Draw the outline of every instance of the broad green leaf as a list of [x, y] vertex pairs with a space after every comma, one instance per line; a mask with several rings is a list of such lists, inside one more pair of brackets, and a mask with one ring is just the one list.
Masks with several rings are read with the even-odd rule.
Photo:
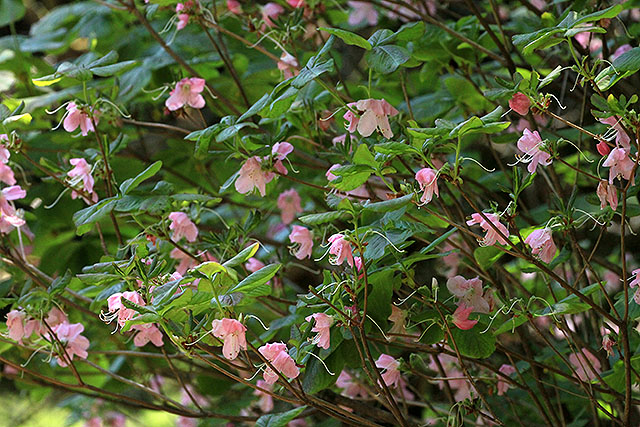
[[244, 249], [235, 256], [229, 260], [223, 263], [223, 266], [227, 268], [231, 268], [242, 264], [248, 260], [249, 258], [253, 257], [260, 247], [260, 243], [257, 242]]
[[107, 198], [93, 205], [76, 212], [73, 216], [73, 220], [77, 228], [76, 233], [79, 235], [83, 235], [91, 229], [93, 224], [108, 215], [114, 208], [118, 200], [113, 198]]
[[9, 25], [11, 23], [21, 20], [25, 13], [25, 7], [22, 0], [0, 0], [0, 27], [4, 27]]
[[396, 71], [398, 67], [407, 62], [410, 58], [409, 52], [403, 47], [392, 45], [375, 46], [372, 50], [367, 52], [366, 56], [367, 62], [372, 69], [377, 72], [383, 74], [388, 74]]
[[495, 350], [496, 339], [494, 335], [488, 332], [483, 334], [481, 332], [482, 328], [478, 324], [469, 330], [461, 330], [454, 326], [451, 327], [451, 337], [448, 338], [449, 346], [453, 348], [452, 339], [456, 344], [461, 354], [465, 356], [478, 359], [489, 357]]
[[313, 214], [306, 215], [299, 218], [299, 220], [305, 224], [310, 225], [316, 225], [323, 224], [328, 222], [332, 222], [339, 219], [344, 213], [340, 211], [334, 211], [332, 212], [328, 212]]
[[143, 181], [152, 177], [161, 169], [162, 165], [162, 161], [156, 161], [142, 172], [135, 177], [125, 180], [120, 186], [120, 192], [124, 195], [138, 187]]
[[226, 293], [229, 294], [239, 292], [243, 293], [249, 296], [256, 296], [269, 295], [271, 291], [271, 287], [265, 284], [272, 279], [281, 267], [281, 264], [270, 264], [251, 274]]
[[342, 29], [321, 27], [317, 29], [334, 35], [340, 39], [347, 44], [357, 46], [367, 50], [371, 50], [372, 48], [371, 44], [365, 39], [357, 34]]
[[293, 420], [302, 413], [306, 406], [302, 406], [285, 412], [269, 414], [261, 416], [256, 422], [256, 427], [285, 427], [289, 422]]
[[363, 206], [363, 210], [381, 213], [382, 212], [388, 212], [397, 210], [409, 204], [413, 198], [413, 194], [409, 194], [404, 196], [397, 198], [381, 202], [369, 203]]

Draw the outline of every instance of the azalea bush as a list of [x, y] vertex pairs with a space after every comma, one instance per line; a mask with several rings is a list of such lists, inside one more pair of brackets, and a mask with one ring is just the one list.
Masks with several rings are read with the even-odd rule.
[[179, 426], [232, 424], [283, 425], [635, 425], [640, 417], [640, 286], [638, 170], [640, 126], [636, 90], [640, 82], [639, 1], [380, 1], [289, 0], [265, 3], [229, 0], [96, 0], [65, 3], [4, 0], [0, 9], [0, 84], [2, 88], [0, 167], [1, 298], [0, 359], [3, 390], [37, 399], [51, 398], [72, 412], [69, 422], [86, 421], [87, 425], [124, 425], [145, 409], [173, 414]]

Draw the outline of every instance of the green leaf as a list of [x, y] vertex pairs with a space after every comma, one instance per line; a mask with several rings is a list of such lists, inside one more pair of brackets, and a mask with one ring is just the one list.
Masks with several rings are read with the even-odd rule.
[[25, 7], [22, 0], [0, 0], [0, 27], [4, 27], [9, 25], [10, 23], [15, 22], [21, 20], [25, 13]]
[[486, 269], [493, 265], [494, 263], [504, 255], [504, 251], [501, 250], [494, 246], [486, 246], [484, 247], [479, 247], [474, 250], [474, 257], [480, 266], [484, 269]]
[[357, 34], [345, 30], [334, 28], [319, 27], [318, 29], [334, 35], [340, 39], [347, 44], [357, 46], [367, 50], [372, 50], [372, 45], [367, 40]]
[[265, 284], [272, 279], [281, 267], [281, 264], [270, 264], [253, 273], [240, 282], [240, 283], [226, 293], [229, 294], [239, 292], [243, 293], [249, 296], [258, 296], [269, 295], [271, 292], [271, 287]]
[[110, 213], [114, 208], [118, 200], [113, 198], [107, 198], [93, 205], [76, 212], [73, 216], [73, 220], [77, 228], [76, 232], [78, 235], [82, 235], [89, 231], [92, 228], [92, 224], [100, 220]]
[[308, 62], [304, 68], [300, 72], [291, 82], [291, 86], [296, 89], [300, 89], [307, 85], [311, 81], [323, 74], [334, 70], [334, 63], [333, 59], [324, 60], [315, 55]]
[[413, 197], [413, 194], [409, 194], [404, 196], [397, 198], [381, 202], [369, 203], [363, 206], [363, 210], [368, 211], [380, 213], [394, 211], [402, 208], [410, 203]]
[[109, 65], [90, 68], [90, 71], [95, 75], [102, 77], [107, 77], [122, 73], [136, 66], [138, 62], [134, 60], [125, 61]]
[[610, 7], [606, 9], [592, 13], [581, 18], [577, 20], [570, 25], [569, 28], [572, 28], [584, 23], [598, 21], [602, 19], [611, 19], [617, 17], [623, 9], [622, 5], [618, 4]]
[[451, 330], [451, 337], [448, 338], [449, 344], [453, 349], [452, 339], [454, 340], [461, 354], [465, 356], [478, 359], [489, 357], [495, 350], [496, 339], [495, 336], [489, 333], [480, 334], [481, 328], [478, 324], [475, 327], [469, 330], [461, 330], [454, 326]]
[[306, 215], [299, 218], [299, 220], [305, 224], [310, 225], [314, 225], [323, 224], [328, 222], [332, 222], [338, 219], [342, 216], [344, 212], [338, 211], [331, 211], [333, 212], [328, 212], [313, 214]]
[[227, 272], [227, 269], [222, 265], [217, 262], [211, 261], [201, 264], [193, 268], [206, 276], [210, 279], [212, 279], [214, 274], [221, 272]]
[[393, 279], [394, 271], [390, 270], [384, 270], [379, 272], [374, 273], [369, 276], [368, 280], [371, 286], [371, 289], [369, 293], [368, 304], [369, 312], [376, 322], [384, 325], [391, 314], [391, 306], [394, 283]]
[[242, 264], [248, 260], [249, 258], [253, 257], [260, 247], [260, 243], [257, 242], [244, 249], [235, 256], [229, 260], [223, 263], [223, 266], [227, 268], [231, 268]]
[[367, 145], [363, 143], [358, 146], [355, 153], [353, 157], [353, 163], [357, 165], [368, 165], [375, 169], [379, 168], [379, 163], [375, 159], [373, 155], [370, 151]]
[[640, 70], [640, 47], [636, 47], [617, 57], [613, 62], [613, 67], [618, 73], [630, 71], [635, 72]]
[[256, 423], [256, 427], [285, 427], [288, 423], [294, 419], [301, 413], [302, 413], [306, 406], [302, 406], [285, 412], [264, 415], [259, 418]]
[[[553, 314], [557, 315], [574, 314], [586, 311], [590, 309], [590, 305], [581, 301], [577, 295], [571, 294], [551, 306], [551, 308], [547, 307], [539, 314], [544, 315], [549, 315]], [[585, 296], [588, 296], [601, 289], [599, 283], [595, 283], [583, 288], [578, 292]]]
[[394, 45], [384, 45], [375, 47], [370, 51], [366, 55], [367, 62], [372, 69], [377, 72], [383, 74], [388, 74], [394, 72], [398, 67], [407, 62], [410, 58], [409, 52], [405, 48]]
[[401, 26], [395, 33], [395, 40], [407, 41], [411, 41], [419, 39], [424, 34], [426, 26], [423, 21], [413, 22], [407, 23]]
[[391, 155], [416, 154], [420, 153], [416, 148], [408, 144], [400, 142], [385, 142], [387, 143], [378, 144], [373, 147], [375, 151], [382, 154]]
[[157, 161], [148, 167], [134, 178], [126, 179], [120, 186], [120, 191], [124, 196], [130, 191], [138, 187], [141, 183], [147, 179], [152, 177], [161, 169], [162, 165], [162, 161]]

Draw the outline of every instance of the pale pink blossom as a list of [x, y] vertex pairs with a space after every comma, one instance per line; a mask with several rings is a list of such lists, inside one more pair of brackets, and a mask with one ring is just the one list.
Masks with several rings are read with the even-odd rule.
[[606, 180], [601, 180], [598, 185], [596, 193], [600, 201], [601, 205], [601, 209], [604, 209], [608, 203], [612, 210], [616, 211], [618, 204], [618, 200], [617, 191], [614, 185], [610, 185]]
[[397, 387], [400, 379], [400, 373], [398, 369], [401, 364], [396, 359], [389, 355], [382, 353], [376, 361], [375, 364], [377, 368], [384, 370], [384, 371], [381, 375], [385, 385], [389, 387]]
[[[78, 109], [77, 105], [73, 102], [69, 102], [66, 107], [67, 113], [63, 123], [63, 128], [68, 132], [73, 132], [80, 126], [82, 136], [86, 136], [91, 131], [95, 131], [93, 123], [88, 114], [82, 110]], [[97, 114], [94, 114], [93, 120], [98, 124], [98, 119]]]
[[255, 272], [259, 270], [264, 267], [265, 267], [265, 264], [256, 258], [252, 256], [245, 264], [245, 266], [249, 272]]
[[[269, 394], [260, 390], [255, 390], [253, 393], [254, 395], [259, 396], [259, 406], [262, 412], [267, 413], [273, 410], [274, 404], [273, 397]], [[273, 387], [272, 384], [269, 384], [263, 380], [257, 380], [256, 385], [260, 388], [270, 391], [272, 391]]]
[[307, 322], [311, 322], [312, 318], [315, 322], [315, 326], [310, 330], [317, 333], [316, 337], [313, 338], [312, 343], [323, 349], [328, 349], [330, 346], [330, 328], [332, 325], [334, 320], [332, 316], [327, 315], [324, 313], [315, 313], [311, 315], [306, 317], [305, 319]]
[[28, 338], [33, 332], [33, 327], [26, 320], [27, 316], [25, 312], [21, 310], [11, 310], [6, 316], [7, 320], [6, 322], [8, 330], [8, 334], [11, 339], [18, 342], [18, 343], [22, 343], [22, 338]]
[[338, 168], [342, 167], [342, 165], [338, 164], [334, 164], [329, 168], [325, 174], [326, 177], [328, 181], [332, 181], [338, 178], [337, 177], [337, 176], [332, 173], [332, 171]]
[[543, 228], [541, 229], [537, 229], [530, 233], [525, 240], [525, 243], [531, 246], [533, 255], [539, 257], [544, 263], [550, 263], [553, 259], [557, 250], [556, 246], [553, 240], [551, 228]]
[[519, 114], [524, 116], [528, 113], [531, 103], [528, 97], [524, 94], [520, 92], [516, 92], [513, 96], [509, 101], [509, 105], [512, 110]]
[[630, 288], [636, 288], [636, 290], [633, 297], [635, 302], [640, 305], [640, 269], [636, 269], [632, 271], [632, 275], [634, 275], [634, 276], [633, 280], [629, 283]]
[[187, 26], [189, 19], [189, 15], [185, 13], [180, 13], [177, 15], [178, 21], [176, 27], [178, 31], [183, 29]]
[[[506, 393], [510, 386], [508, 382], [499, 377], [497, 385], [498, 395], [500, 396]], [[499, 372], [505, 375], [509, 376], [517, 371], [512, 365], [504, 364], [499, 368]]]
[[467, 306], [472, 307], [474, 312], [489, 313], [491, 308], [489, 303], [483, 295], [483, 288], [482, 281], [477, 277], [470, 279], [466, 279], [462, 276], [459, 275], [448, 279], [447, 284], [448, 290], [454, 295], [459, 298], [459, 302], [464, 302]]
[[261, 196], [265, 197], [266, 191], [266, 184], [270, 182], [275, 176], [272, 172], [264, 171], [261, 164], [262, 160], [257, 156], [253, 156], [244, 163], [239, 172], [238, 177], [235, 182], [235, 189], [241, 194], [245, 194], [250, 192], [257, 188]]
[[336, 381], [336, 386], [342, 389], [341, 395], [353, 398], [360, 396], [360, 397], [364, 398], [368, 397], [368, 393], [367, 389], [358, 383], [354, 382], [352, 377], [347, 371], [343, 370], [338, 377]]
[[603, 163], [603, 167], [609, 167], [609, 184], [613, 184], [613, 179], [620, 178], [633, 181], [632, 172], [635, 165], [634, 161], [629, 156], [627, 152], [622, 148], [614, 148]]
[[349, 14], [348, 23], [349, 25], [354, 26], [359, 25], [364, 22], [371, 26], [376, 25], [378, 21], [378, 13], [372, 4], [364, 2], [356, 1], [348, 1], [347, 3], [352, 9]]
[[45, 320], [46, 324], [50, 327], [53, 328], [63, 323], [68, 323], [68, 318], [66, 314], [61, 310], [57, 307], [53, 307], [49, 312]]
[[538, 132], [536, 131], [531, 132], [529, 129], [525, 129], [520, 139], [518, 140], [517, 145], [518, 149], [523, 152], [523, 157], [519, 160], [524, 163], [529, 163], [527, 170], [532, 174], [536, 172], [538, 164], [545, 166], [551, 165], [551, 157], [549, 153], [541, 150], [542, 140]]
[[[351, 111], [347, 111], [343, 117], [349, 122], [348, 130], [351, 134], [356, 129], [362, 136], [367, 137], [371, 135], [376, 129], [380, 131], [384, 137], [389, 138], [393, 137], [388, 118], [397, 115], [398, 111], [385, 100], [367, 99], [355, 102], [355, 108], [363, 113], [358, 118]], [[353, 109], [353, 103], [348, 105]]]
[[[98, 195], [93, 191], [94, 183], [95, 185], [94, 179], [91, 174], [91, 165], [87, 163], [84, 158], [73, 158], [68, 162], [75, 167], [67, 173], [67, 176], [74, 179], [82, 180], [83, 186], [83, 190], [86, 194], [91, 196], [94, 203], [98, 201]], [[76, 199], [79, 195], [74, 189], [71, 194], [72, 199]], [[90, 202], [85, 199], [88, 204]]]
[[[80, 323], [71, 324], [67, 323], [63, 323], [53, 328], [53, 331], [56, 335], [58, 339], [65, 347], [65, 352], [69, 360], [73, 360], [75, 355], [79, 357], [79, 358], [86, 359], [88, 355], [87, 350], [90, 344], [89, 340], [81, 334], [84, 330], [84, 326]], [[60, 355], [55, 358], [61, 367], [67, 367], [66, 357]]]
[[204, 89], [205, 85], [205, 80], [201, 78], [197, 78], [185, 78], [179, 81], [171, 92], [169, 98], [166, 100], [165, 105], [170, 111], [178, 110], [186, 105], [198, 109], [205, 107], [205, 101], [201, 93]]
[[227, 0], [226, 3], [228, 10], [232, 13], [236, 15], [238, 15], [242, 13], [242, 8], [240, 2], [236, 0]]
[[419, 183], [421, 191], [424, 191], [424, 193], [420, 200], [424, 204], [429, 203], [432, 199], [434, 194], [439, 197], [439, 192], [437, 184], [437, 172], [430, 168], [423, 168], [418, 171], [415, 176], [416, 181]]
[[[291, 379], [296, 378], [299, 374], [299, 369], [296, 365], [295, 362], [288, 353], [286, 345], [283, 343], [271, 343], [261, 346], [258, 350], [266, 360], [267, 359], [274, 368], [283, 375]], [[268, 366], [263, 373], [263, 378], [267, 384], [273, 384], [278, 380], [278, 375]]]
[[137, 347], [142, 347], [150, 342], [157, 347], [163, 347], [163, 337], [162, 333], [158, 327], [154, 324], [145, 324], [143, 325], [134, 325], [131, 329], [139, 331], [134, 338], [134, 345]]
[[596, 372], [598, 375], [601, 371], [601, 363], [590, 351], [585, 348], [582, 348], [579, 353], [572, 353], [569, 357], [569, 361], [573, 366], [575, 370], [575, 374], [581, 381], [590, 381], [596, 378]]
[[313, 245], [313, 235], [310, 230], [304, 227], [300, 226], [294, 225], [292, 231], [289, 236], [291, 243], [300, 245], [293, 255], [298, 259], [301, 260], [308, 257], [311, 258]]
[[107, 300], [109, 312], [117, 316], [118, 326], [123, 327], [127, 321], [133, 318], [138, 312], [124, 306], [121, 300], [123, 298], [141, 306], [146, 304], [138, 292], [134, 291], [127, 291], [125, 292], [119, 292], [110, 296]]
[[222, 340], [223, 340], [223, 354], [226, 359], [233, 360], [238, 356], [240, 349], [247, 350], [247, 345], [245, 335], [246, 327], [236, 319], [224, 318], [222, 319], [215, 319], [212, 323], [212, 332], [214, 336]]
[[186, 237], [187, 241], [194, 242], [197, 238], [198, 234], [198, 230], [196, 226], [189, 218], [184, 212], [173, 212], [169, 214], [168, 218], [172, 221], [168, 229], [173, 230], [172, 239], [177, 243], [182, 237]]
[[328, 240], [331, 244], [330, 248], [329, 253], [335, 257], [330, 261], [336, 265], [340, 265], [346, 260], [349, 266], [353, 267], [354, 262], [351, 244], [350, 242], [346, 240], [345, 236], [341, 234], [335, 234], [330, 236]]
[[290, 224], [296, 218], [296, 214], [304, 212], [301, 206], [301, 201], [300, 197], [298, 193], [295, 189], [290, 189], [285, 191], [280, 194], [277, 200], [277, 205], [281, 212], [281, 219], [284, 224]]
[[299, 65], [295, 57], [285, 51], [281, 56], [279, 61], [277, 63], [277, 68], [282, 71], [285, 79], [287, 79], [299, 74], [299, 72], [297, 69], [298, 65]]
[[470, 320], [469, 316], [473, 310], [473, 307], [467, 307], [462, 301], [458, 306], [453, 315], [453, 322], [459, 329], [464, 330], [468, 330], [472, 328], [477, 324], [478, 320]]
[[262, 18], [267, 27], [274, 27], [275, 25], [271, 19], [277, 19], [279, 15], [284, 12], [284, 8], [279, 4], [272, 2], [270, 2], [262, 7]]
[[303, 0], [287, 0], [287, 2], [291, 7], [296, 8], [304, 7], [305, 5], [305, 1]]
[[[471, 220], [467, 221], [467, 225], [471, 225], [478, 224], [487, 233], [481, 243], [484, 246], [489, 246], [493, 245], [497, 242], [501, 244], [506, 245], [508, 241], [503, 237], [509, 238], [509, 232], [506, 226], [500, 223], [498, 215], [491, 213], [484, 213], [484, 216], [490, 221], [488, 222], [478, 213], [474, 213]], [[502, 234], [503, 238], [494, 228], [495, 226]], [[489, 223], [493, 224], [493, 227]]]
[[273, 145], [272, 152], [272, 157], [276, 160], [273, 166], [276, 171], [283, 175], [287, 175], [288, 171], [284, 165], [283, 162], [286, 158], [288, 154], [292, 152], [294, 148], [290, 143], [286, 142], [279, 142]]
[[0, 163], [0, 181], [3, 182], [8, 185], [13, 185], [17, 182], [15, 178], [13, 170], [6, 164], [4, 163]]
[[11, 201], [21, 199], [26, 197], [26, 191], [16, 184], [15, 186], [4, 187], [0, 193], [0, 232], [4, 233], [8, 233], [15, 227], [19, 227], [25, 225], [26, 223], [23, 219], [17, 216], [16, 210]]
[[197, 264], [195, 260], [187, 254], [175, 247], [169, 254], [171, 258], [180, 261], [176, 267], [176, 272], [181, 276], [185, 274], [189, 268], [193, 267]]
[[338, 144], [343, 144], [346, 142], [346, 138], [347, 134], [346, 133], [332, 138], [332, 142], [333, 146], [336, 146]]
[[602, 123], [611, 126], [616, 135], [616, 146], [621, 146], [628, 152], [630, 148], [630, 138], [626, 132], [621, 124], [620, 119], [616, 116], [611, 116], [607, 118], [598, 119]]

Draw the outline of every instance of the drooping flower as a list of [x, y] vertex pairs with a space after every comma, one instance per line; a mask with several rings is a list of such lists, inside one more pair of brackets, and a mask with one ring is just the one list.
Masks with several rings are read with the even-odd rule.
[[238, 356], [240, 349], [247, 350], [247, 345], [245, 336], [246, 328], [242, 323], [237, 320], [228, 318], [224, 318], [222, 319], [215, 319], [212, 323], [212, 332], [214, 336], [222, 340], [223, 340], [223, 354], [226, 359], [233, 360]]
[[15, 227], [19, 227], [25, 225], [26, 223], [23, 219], [18, 216], [16, 210], [11, 201], [21, 199], [26, 197], [26, 191], [16, 184], [15, 186], [4, 187], [0, 193], [0, 232], [4, 233], [8, 233]]
[[293, 151], [294, 147], [290, 143], [286, 142], [279, 142], [273, 145], [272, 152], [272, 157], [276, 160], [273, 166], [275, 170], [284, 175], [288, 175], [288, 171], [283, 163], [287, 156], [289, 154]]
[[[506, 393], [506, 392], [510, 387], [509, 383], [499, 377], [497, 385], [498, 395], [500, 396]], [[505, 375], [509, 376], [517, 371], [515, 369], [512, 365], [504, 364], [499, 368], [499, 372]]]
[[330, 328], [333, 323], [333, 317], [325, 314], [326, 313], [315, 313], [305, 318], [306, 322], [311, 322], [312, 318], [315, 322], [315, 326], [310, 330], [317, 333], [316, 337], [313, 338], [312, 343], [318, 345], [319, 348], [328, 349], [330, 346]]
[[478, 224], [487, 233], [481, 243], [484, 246], [489, 246], [493, 245], [497, 242], [506, 246], [507, 242], [506, 239], [501, 236], [494, 228], [497, 228], [507, 239], [509, 236], [509, 230], [501, 223], [500, 223], [498, 215], [490, 213], [484, 213], [484, 215], [494, 227], [491, 226], [479, 213], [474, 213], [471, 220], [467, 221], [467, 225], [471, 225]]
[[30, 325], [26, 320], [27, 315], [24, 311], [15, 309], [6, 314], [6, 323], [8, 330], [9, 337], [13, 340], [19, 342], [17, 343], [22, 343], [22, 339], [30, 337], [34, 329]]
[[[88, 114], [82, 110], [78, 109], [77, 105], [73, 102], [69, 102], [66, 108], [67, 114], [63, 122], [63, 128], [68, 132], [73, 132], [80, 126], [82, 136], [87, 136], [90, 131], [96, 132], [92, 121]], [[96, 126], [98, 123], [98, 117], [94, 112], [93, 116]]]
[[[78, 356], [79, 358], [86, 359], [88, 355], [87, 350], [90, 344], [89, 340], [85, 336], [80, 335], [84, 330], [84, 326], [80, 323], [70, 324], [65, 322], [53, 328], [53, 331], [56, 335], [58, 339], [65, 347], [65, 352], [69, 359], [69, 360], [73, 360], [74, 356]], [[62, 367], [67, 367], [66, 358], [59, 354], [56, 358], [58, 365]]]
[[8, 136], [5, 134], [0, 134], [0, 181], [1, 181], [10, 186], [16, 184], [15, 177], [13, 171], [7, 164], [9, 160], [10, 156], [10, 152], [3, 144], [3, 142], [8, 141]]
[[631, 175], [635, 164], [626, 151], [622, 148], [614, 148], [603, 163], [603, 167], [609, 167], [609, 184], [613, 184], [613, 180], [617, 178], [634, 181]]
[[611, 126], [616, 135], [616, 146], [621, 146], [628, 152], [630, 148], [630, 138], [624, 130], [624, 129], [620, 123], [620, 119], [615, 116], [609, 116], [611, 117], [599, 119], [600, 122]]
[[[274, 405], [273, 397], [269, 394], [260, 390], [255, 390], [253, 393], [254, 395], [259, 396], [259, 404], [260, 408], [263, 413], [268, 413], [273, 409]], [[269, 384], [263, 380], [259, 380], [255, 383], [258, 387], [272, 392], [273, 387], [272, 384]]]
[[297, 259], [301, 260], [308, 257], [310, 258], [312, 254], [313, 242], [313, 235], [310, 230], [304, 227], [300, 226], [294, 225], [292, 231], [289, 236], [291, 243], [299, 244], [299, 247], [295, 253], [293, 254]]
[[194, 242], [197, 238], [198, 234], [198, 230], [196, 226], [189, 218], [184, 212], [171, 212], [168, 217], [172, 221], [168, 229], [173, 230], [172, 239], [177, 243], [182, 237], [186, 237], [187, 241]]
[[400, 372], [398, 369], [401, 363], [391, 356], [383, 353], [378, 358], [375, 363], [376, 367], [385, 371], [381, 375], [384, 382], [388, 387], [397, 387], [400, 379]]
[[346, 240], [345, 236], [341, 234], [335, 234], [330, 236], [328, 240], [331, 244], [330, 248], [329, 253], [335, 256], [331, 262], [336, 265], [340, 265], [346, 260], [348, 264], [351, 268], [354, 264], [352, 249], [350, 242]]
[[275, 176], [273, 172], [263, 171], [261, 164], [261, 159], [257, 156], [253, 156], [246, 161], [240, 169], [238, 177], [235, 182], [235, 189], [241, 194], [245, 194], [250, 192], [257, 188], [261, 196], [265, 197], [266, 191], [266, 184], [270, 182]]
[[227, 0], [226, 3], [227, 7], [232, 14], [238, 15], [242, 13], [242, 8], [240, 2], [236, 0]]
[[353, 398], [360, 396], [360, 397], [364, 398], [368, 397], [368, 393], [367, 389], [358, 383], [354, 382], [352, 377], [347, 371], [343, 370], [338, 377], [336, 381], [336, 386], [343, 389], [341, 395]]
[[453, 314], [453, 322], [459, 329], [464, 330], [468, 330], [474, 327], [478, 320], [470, 320], [469, 316], [473, 310], [473, 307], [467, 307], [464, 302], [461, 302]]
[[472, 307], [474, 312], [489, 313], [491, 308], [489, 303], [483, 295], [483, 285], [481, 280], [477, 277], [470, 279], [466, 279], [462, 276], [459, 275], [448, 279], [447, 284], [448, 290], [454, 295], [459, 298], [459, 302], [465, 303], [467, 307]]
[[549, 228], [535, 229], [525, 240], [525, 243], [532, 247], [532, 255], [539, 257], [544, 263], [550, 263], [554, 257], [557, 249], [552, 236], [552, 232]]
[[581, 381], [590, 381], [596, 378], [596, 373], [601, 373], [601, 363], [590, 351], [585, 348], [582, 348], [579, 353], [572, 353], [569, 357], [569, 361], [573, 366], [575, 370], [575, 374]]
[[187, 26], [189, 19], [189, 14], [183, 12], [187, 9], [186, 5], [182, 3], [178, 3], [176, 6], [176, 11], [178, 19], [178, 22], [176, 26], [178, 31], [183, 29]]
[[607, 352], [608, 356], [613, 356], [613, 349], [616, 344], [616, 343], [611, 337], [609, 334], [605, 334], [602, 340], [602, 348]]
[[[299, 369], [296, 365], [295, 362], [288, 353], [286, 345], [283, 343], [271, 343], [261, 346], [258, 350], [270, 363], [276, 370], [285, 376], [292, 379], [297, 377], [299, 374]], [[263, 378], [267, 384], [273, 384], [278, 380], [278, 375], [268, 366], [263, 373]]]
[[204, 89], [205, 85], [205, 79], [195, 78], [185, 78], [179, 81], [171, 92], [169, 98], [166, 100], [165, 105], [170, 111], [178, 110], [186, 105], [198, 109], [205, 107], [205, 101], [201, 93]]
[[123, 327], [127, 321], [133, 318], [137, 313], [134, 309], [126, 308], [120, 299], [123, 298], [141, 306], [145, 306], [145, 303], [141, 296], [135, 291], [127, 291], [125, 292], [119, 292], [111, 295], [107, 300], [109, 312], [116, 316], [118, 320], [117, 321], [119, 326]]
[[434, 194], [439, 197], [439, 192], [437, 184], [437, 172], [430, 168], [423, 168], [418, 171], [415, 176], [416, 181], [419, 183], [421, 191], [424, 191], [424, 193], [420, 200], [424, 204], [429, 203], [432, 199]]
[[633, 297], [635, 302], [640, 305], [640, 269], [637, 269], [632, 271], [632, 275], [634, 275], [634, 276], [633, 280], [629, 283], [630, 288], [636, 288], [636, 290]]
[[531, 103], [528, 97], [524, 94], [520, 92], [516, 92], [513, 96], [509, 101], [509, 105], [512, 110], [523, 116], [527, 114], [529, 110]]
[[262, 7], [262, 18], [266, 26], [270, 27], [274, 27], [275, 25], [271, 19], [277, 19], [279, 15], [284, 12], [284, 8], [280, 5], [273, 2], [269, 2]]
[[520, 139], [518, 140], [517, 145], [518, 149], [523, 152], [523, 158], [519, 160], [525, 163], [529, 163], [527, 170], [532, 174], [536, 172], [538, 164], [545, 166], [551, 165], [551, 157], [549, 153], [541, 150], [542, 140], [538, 132], [536, 131], [531, 132], [529, 129], [525, 129]]
[[[368, 137], [377, 129], [381, 132], [384, 137], [389, 138], [393, 137], [388, 118], [397, 115], [398, 111], [385, 100], [367, 99], [358, 101], [354, 104], [356, 109], [363, 112], [358, 119], [350, 110], [343, 117], [349, 122], [348, 131], [352, 133], [356, 129], [363, 137]], [[352, 108], [352, 103], [348, 105]]]
[[[74, 179], [82, 180], [83, 186], [83, 190], [86, 194], [91, 196], [94, 203], [98, 201], [98, 195], [93, 191], [94, 183], [95, 185], [94, 179], [91, 174], [91, 165], [87, 163], [84, 158], [73, 158], [68, 162], [75, 167], [66, 174], [71, 178]], [[79, 195], [74, 189], [71, 194], [72, 199], [76, 199]], [[85, 199], [88, 204], [90, 202]]]
[[157, 347], [163, 347], [163, 337], [162, 333], [158, 327], [154, 324], [145, 324], [143, 325], [134, 325], [131, 329], [139, 331], [134, 338], [134, 345], [137, 347], [142, 347], [150, 342]]
[[53, 328], [63, 323], [67, 323], [68, 319], [67, 315], [61, 310], [57, 307], [53, 307], [49, 312], [45, 320], [45, 321], [49, 327]]
[[294, 220], [297, 213], [302, 213], [301, 201], [300, 197], [298, 193], [295, 189], [289, 189], [280, 194], [277, 201], [277, 205], [281, 212], [281, 219], [284, 224], [290, 224]]
[[298, 65], [299, 65], [295, 57], [285, 51], [281, 56], [279, 61], [277, 63], [277, 68], [282, 71], [285, 79], [287, 79], [299, 74], [299, 72], [297, 69]]
[[352, 9], [349, 14], [348, 24], [352, 26], [357, 26], [364, 22], [371, 26], [376, 25], [378, 21], [378, 13], [373, 5], [365, 2], [357, 1], [348, 1], [347, 3]]

